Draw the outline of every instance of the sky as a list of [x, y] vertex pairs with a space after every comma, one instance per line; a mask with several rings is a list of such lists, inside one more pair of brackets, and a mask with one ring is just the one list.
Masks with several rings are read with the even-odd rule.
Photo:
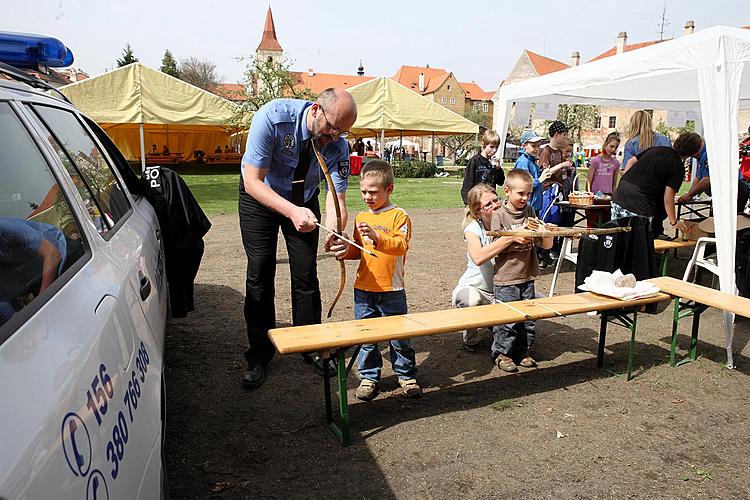
[[533, 10], [521, 9], [521, 1], [482, 2], [383, 0], [376, 2], [322, 2], [318, 0], [227, 1], [117, 0], [0, 0], [2, 4], [16, 6], [2, 9], [0, 30], [51, 35], [63, 41], [75, 54], [74, 67], [94, 76], [114, 68], [128, 42], [141, 63], [158, 69], [166, 48], [179, 60], [192, 56], [214, 62], [221, 82], [240, 83], [247, 63], [239, 59], [253, 55], [262, 35], [266, 11], [271, 5], [278, 39], [296, 71], [311, 69], [321, 73], [355, 74], [361, 60], [368, 76], [393, 76], [401, 65], [427, 66], [449, 70], [462, 82], [476, 81], [485, 91], [494, 91], [511, 70], [524, 48], [568, 64], [573, 51], [579, 51], [583, 63], [614, 46], [618, 32], [627, 31], [629, 43], [659, 39], [663, 8], [667, 19], [663, 37], [682, 36], [685, 21], [694, 20], [697, 30], [716, 25], [750, 26], [749, 0], [693, 0], [563, 1], [535, 0]]

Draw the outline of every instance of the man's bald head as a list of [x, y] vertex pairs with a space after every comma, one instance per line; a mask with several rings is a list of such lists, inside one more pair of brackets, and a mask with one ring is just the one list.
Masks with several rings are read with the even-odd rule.
[[327, 88], [318, 96], [317, 102], [324, 110], [331, 125], [341, 131], [348, 131], [357, 119], [357, 108], [354, 100], [350, 93], [343, 89], [337, 88]]

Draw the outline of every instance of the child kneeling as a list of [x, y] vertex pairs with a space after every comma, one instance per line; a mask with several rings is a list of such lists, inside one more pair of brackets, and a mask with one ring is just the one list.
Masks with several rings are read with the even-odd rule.
[[[493, 280], [495, 302], [509, 302], [535, 298], [534, 282], [539, 273], [539, 265], [535, 248], [537, 242], [542, 249], [552, 248], [553, 237], [533, 238], [518, 236], [501, 236], [501, 251], [495, 258], [495, 272]], [[512, 230], [528, 228], [528, 219], [537, 217], [529, 202], [533, 194], [533, 178], [526, 170], [514, 169], [506, 175], [504, 190], [506, 197], [499, 209], [494, 212], [491, 223], [491, 230]], [[524, 367], [535, 367], [537, 362], [528, 354], [535, 338], [534, 321], [526, 321], [522, 323], [500, 325], [493, 328], [494, 337], [491, 355], [499, 369], [508, 372], [517, 371], [516, 360], [520, 360], [519, 364]], [[545, 225], [537, 222], [543, 231]]]

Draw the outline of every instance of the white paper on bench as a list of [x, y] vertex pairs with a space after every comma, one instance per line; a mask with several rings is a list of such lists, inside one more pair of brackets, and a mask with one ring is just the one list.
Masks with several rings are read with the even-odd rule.
[[608, 296], [622, 300], [635, 300], [641, 298], [649, 297], [658, 293], [660, 289], [652, 284], [644, 281], [637, 281], [635, 287], [619, 287], [615, 285], [615, 280], [624, 275], [619, 268], [612, 273], [594, 270], [590, 276], [584, 279], [584, 283], [578, 287], [581, 290]]

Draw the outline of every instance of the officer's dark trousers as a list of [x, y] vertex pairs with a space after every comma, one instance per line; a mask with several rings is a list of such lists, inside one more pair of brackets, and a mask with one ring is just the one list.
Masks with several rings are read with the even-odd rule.
[[[316, 258], [319, 229], [306, 233], [298, 232], [289, 219], [265, 207], [241, 189], [239, 199], [239, 213], [242, 238], [247, 257], [246, 295], [244, 308], [249, 346], [244, 355], [249, 365], [268, 364], [276, 351], [268, 337], [268, 330], [275, 327], [275, 279], [278, 233], [280, 227], [287, 246], [291, 278], [293, 326], [321, 323], [321, 298], [318, 279]], [[320, 220], [320, 210], [317, 195], [304, 205]]]

